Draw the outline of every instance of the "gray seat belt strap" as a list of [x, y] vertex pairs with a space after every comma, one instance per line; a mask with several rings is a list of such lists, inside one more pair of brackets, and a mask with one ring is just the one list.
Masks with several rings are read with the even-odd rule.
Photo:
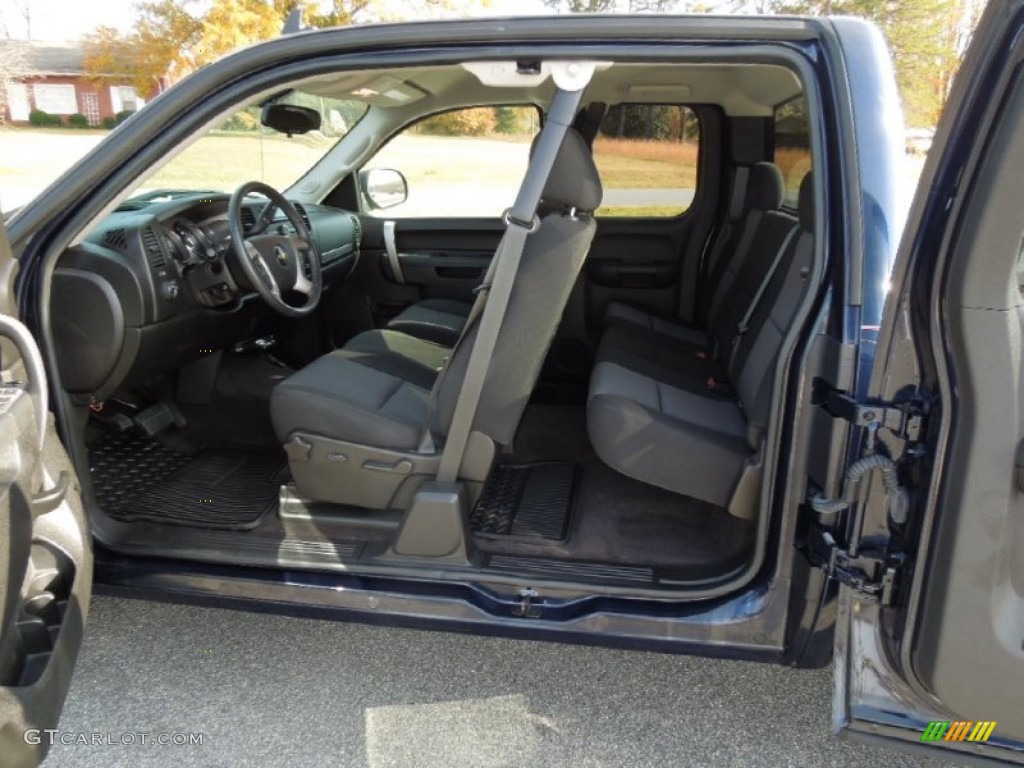
[[745, 201], [748, 182], [751, 170], [749, 166], [744, 165], [736, 168], [734, 176], [732, 195], [728, 214], [728, 218], [734, 221], [739, 220], [743, 213], [743, 206]]
[[527, 239], [537, 228], [536, 211], [543, 191], [568, 129], [573, 123], [582, 97], [583, 81], [578, 90], [557, 89], [535, 151], [514, 204], [504, 217], [507, 227], [489, 270], [489, 278], [480, 288], [487, 296], [478, 296], [478, 301], [485, 301], [460, 392], [449, 427], [437, 477], [439, 482], [453, 482], [457, 479], [499, 333], [508, 305], [519, 264]]
[[[453, 359], [462, 345], [470, 330], [474, 328], [479, 319], [487, 300], [489, 289], [494, 279], [495, 271], [498, 260], [497, 250], [489, 264], [483, 280], [474, 290], [475, 298], [460, 334], [448, 358]], [[432, 426], [433, 416], [436, 412], [439, 394], [448, 369], [446, 365], [439, 374], [431, 391], [428, 410], [428, 418], [423, 431], [417, 451], [426, 454], [433, 454], [436, 450]]]
[[765, 275], [751, 303], [737, 327], [737, 332], [732, 341], [728, 370], [730, 374], [742, 339], [749, 328], [749, 324], [778, 268], [784, 255], [788, 250], [793, 240], [801, 229], [798, 224], [792, 228], [779, 249], [773, 261]]

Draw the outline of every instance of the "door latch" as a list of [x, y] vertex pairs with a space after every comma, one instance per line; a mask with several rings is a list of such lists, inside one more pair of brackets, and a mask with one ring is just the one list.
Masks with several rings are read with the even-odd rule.
[[519, 591], [519, 603], [513, 607], [512, 611], [513, 615], [524, 618], [539, 618], [541, 614], [541, 608], [542, 604], [538, 602], [540, 597], [539, 592], [532, 588], [526, 588]]

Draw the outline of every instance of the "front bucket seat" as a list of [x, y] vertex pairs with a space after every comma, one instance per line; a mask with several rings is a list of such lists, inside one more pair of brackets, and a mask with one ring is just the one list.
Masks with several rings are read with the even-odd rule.
[[[480, 314], [474, 310], [453, 350], [391, 330], [361, 334], [358, 342], [319, 358], [278, 385], [271, 398], [271, 414], [275, 430], [288, 452], [291, 474], [299, 494], [308, 499], [377, 509], [404, 508], [421, 483], [437, 474], [444, 442], [461, 389]], [[473, 422], [472, 437], [459, 476], [463, 481], [482, 483], [489, 472], [497, 446], [510, 445], [596, 229], [592, 215], [602, 200], [601, 182], [588, 146], [576, 130], [568, 129], [542, 193], [538, 228], [527, 239]]]

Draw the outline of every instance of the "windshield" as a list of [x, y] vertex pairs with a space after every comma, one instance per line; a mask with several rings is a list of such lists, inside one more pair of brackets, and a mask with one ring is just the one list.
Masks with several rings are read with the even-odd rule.
[[182, 192], [230, 192], [247, 181], [257, 180], [281, 190], [289, 188], [312, 167], [343, 137], [351, 130], [366, 113], [368, 105], [362, 102], [336, 99], [291, 90], [281, 101], [315, 109], [321, 116], [321, 129], [290, 137], [263, 126], [260, 121], [261, 108], [257, 105], [242, 109], [198, 139], [149, 178], [132, 199], [144, 200]]

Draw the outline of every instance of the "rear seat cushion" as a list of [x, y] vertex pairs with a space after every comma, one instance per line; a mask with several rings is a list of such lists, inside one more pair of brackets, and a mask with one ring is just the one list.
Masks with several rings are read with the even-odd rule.
[[426, 299], [407, 308], [388, 323], [387, 328], [450, 347], [454, 346], [462, 332], [472, 308], [472, 303], [443, 299]]
[[749, 454], [746, 422], [737, 404], [732, 400], [712, 399], [677, 388], [611, 362], [599, 362], [592, 375], [587, 410], [588, 433], [597, 454], [605, 463], [628, 476], [681, 494], [698, 498], [723, 507], [727, 505]]
[[709, 381], [725, 384], [727, 377], [724, 368], [711, 357], [710, 352], [696, 348], [681, 341], [647, 332], [635, 326], [610, 326], [602, 336], [597, 352], [596, 359], [603, 362], [610, 362], [665, 383], [694, 392], [705, 392], [710, 396], [714, 396], [714, 387]]
[[607, 308], [605, 318], [605, 327], [610, 329], [619, 326], [643, 330], [650, 334], [666, 337], [677, 340], [696, 348], [707, 348], [709, 340], [706, 332], [700, 329], [684, 326], [665, 317], [618, 302], [612, 302]]

